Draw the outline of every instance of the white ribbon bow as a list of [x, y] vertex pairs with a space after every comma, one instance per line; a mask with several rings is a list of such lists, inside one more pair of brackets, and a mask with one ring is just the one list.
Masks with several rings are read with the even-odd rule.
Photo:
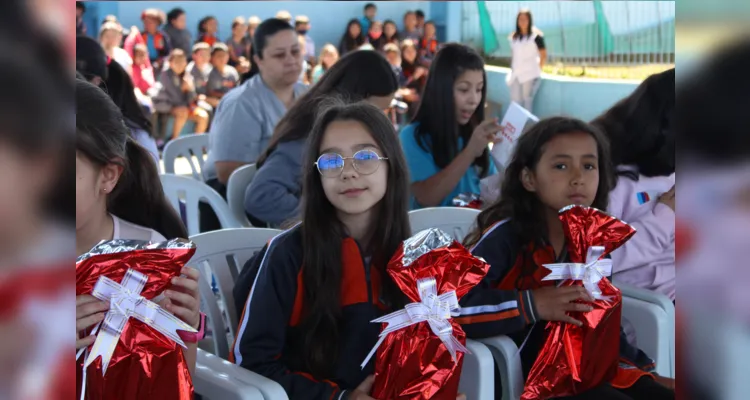
[[106, 373], [107, 368], [121, 334], [129, 318], [135, 318], [143, 322], [186, 349], [185, 344], [177, 334], [177, 330], [181, 330], [195, 333], [195, 329], [163, 309], [155, 303], [144, 298], [140, 293], [148, 280], [147, 276], [129, 268], [120, 284], [104, 276], [99, 278], [92, 292], [93, 296], [101, 300], [110, 302], [110, 308], [104, 320], [91, 350], [84, 364], [84, 371], [98, 356], [102, 356], [102, 374]]
[[604, 296], [598, 285], [599, 281], [612, 273], [612, 263], [611, 259], [598, 259], [603, 255], [605, 248], [602, 246], [592, 246], [588, 248], [585, 264], [581, 263], [567, 263], [543, 264], [544, 267], [553, 271], [543, 279], [543, 281], [556, 280], [580, 280], [589, 294], [596, 300], [612, 301], [612, 296]]
[[455, 362], [457, 362], [456, 352], [470, 353], [468, 349], [459, 342], [453, 335], [453, 328], [449, 320], [453, 316], [460, 316], [460, 308], [455, 291], [451, 291], [438, 296], [435, 278], [420, 279], [417, 283], [421, 301], [407, 304], [404, 309], [370, 321], [374, 323], [387, 323], [386, 328], [379, 334], [380, 338], [361, 365], [363, 369], [389, 333], [426, 321], [435, 335], [439, 337], [448, 350]]

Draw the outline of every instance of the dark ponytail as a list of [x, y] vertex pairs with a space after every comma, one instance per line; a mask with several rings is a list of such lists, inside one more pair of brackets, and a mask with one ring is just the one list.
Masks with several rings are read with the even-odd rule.
[[114, 163], [123, 167], [123, 172], [116, 186], [108, 198], [107, 210], [118, 217], [132, 223], [153, 229], [169, 239], [180, 237], [187, 238], [187, 232], [181, 220], [164, 195], [157, 168], [152, 156], [130, 137], [129, 129], [125, 126], [121, 112], [106, 93], [92, 84], [76, 79], [76, 151], [99, 167]]

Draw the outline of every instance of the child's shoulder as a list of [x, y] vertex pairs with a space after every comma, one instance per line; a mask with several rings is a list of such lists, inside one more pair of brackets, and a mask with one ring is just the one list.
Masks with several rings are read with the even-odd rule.
[[510, 219], [506, 219], [497, 222], [491, 225], [482, 232], [480, 238], [472, 247], [472, 251], [476, 250], [480, 250], [488, 246], [495, 247], [500, 243], [507, 244], [513, 243], [517, 236], [513, 226], [510, 222]]

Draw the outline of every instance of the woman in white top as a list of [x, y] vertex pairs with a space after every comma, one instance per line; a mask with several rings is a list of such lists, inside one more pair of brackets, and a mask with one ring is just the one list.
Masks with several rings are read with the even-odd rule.
[[[102, 240], [121, 239], [145, 240], [153, 242], [163, 241], [167, 238], [187, 237], [187, 232], [179, 217], [164, 196], [157, 169], [148, 152], [133, 140], [123, 120], [122, 113], [106, 93], [97, 87], [81, 79], [76, 79], [76, 246], [78, 255], [85, 253]], [[197, 329], [200, 325], [198, 281], [199, 273], [194, 268], [186, 267], [182, 269], [182, 276], [174, 279], [172, 287], [157, 298], [157, 303], [176, 316]], [[102, 321], [109, 304], [85, 294], [76, 298], [76, 329], [80, 333]], [[197, 343], [188, 343], [188, 349], [184, 352], [191, 371], [195, 368]], [[76, 343], [77, 350], [94, 342], [94, 336], [83, 337], [79, 334]]]
[[506, 80], [510, 89], [511, 100], [519, 104], [529, 111], [533, 113], [533, 100], [541, 82], [541, 76], [542, 68], [546, 60], [547, 54], [542, 32], [533, 26], [532, 16], [529, 10], [520, 10], [517, 16], [516, 29], [509, 37], [510, 44], [512, 52], [511, 71]]

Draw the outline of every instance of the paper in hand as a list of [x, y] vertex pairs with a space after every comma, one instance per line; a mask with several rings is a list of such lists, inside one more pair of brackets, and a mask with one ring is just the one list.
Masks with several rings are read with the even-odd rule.
[[496, 167], [500, 173], [508, 166], [512, 157], [516, 142], [522, 133], [528, 130], [530, 126], [539, 121], [539, 118], [515, 102], [511, 102], [508, 110], [502, 120], [501, 125], [501, 129], [497, 136], [503, 140], [493, 145], [491, 152], [492, 157]]

